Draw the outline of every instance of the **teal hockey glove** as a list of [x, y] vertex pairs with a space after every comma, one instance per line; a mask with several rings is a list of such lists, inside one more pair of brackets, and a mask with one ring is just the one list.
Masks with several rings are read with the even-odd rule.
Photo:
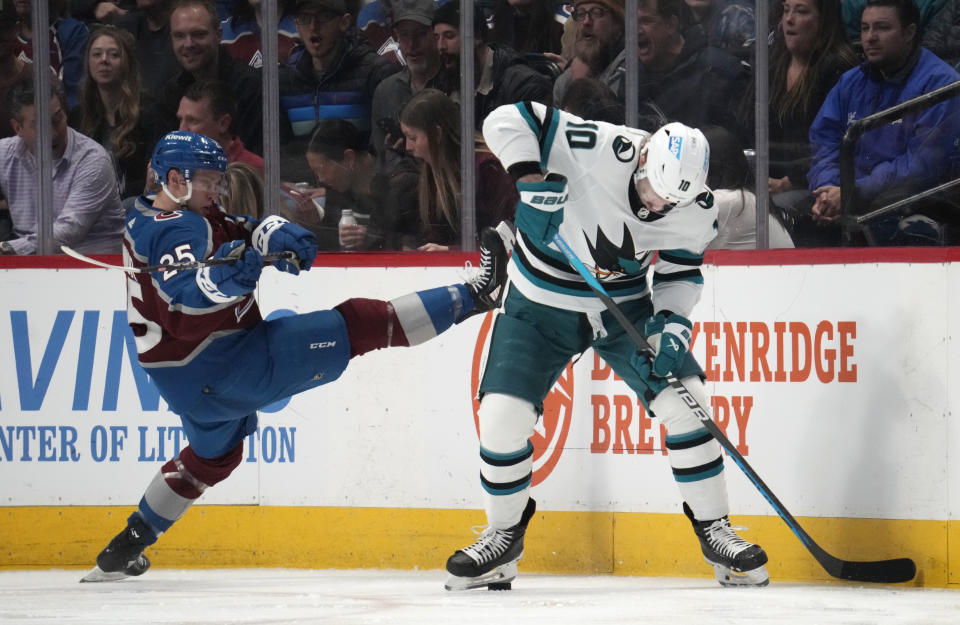
[[652, 370], [653, 374], [662, 378], [677, 370], [688, 350], [692, 332], [692, 323], [681, 315], [670, 313], [666, 315], [659, 313], [645, 321], [644, 332], [650, 342], [657, 350], [657, 354], [652, 363]]
[[635, 369], [640, 378], [641, 385], [646, 389], [645, 396], [648, 401], [652, 401], [668, 384], [666, 380], [653, 374], [651, 360], [644, 354], [636, 351], [631, 357], [630, 362], [631, 366]]
[[520, 194], [520, 202], [518, 203], [514, 221], [518, 229], [539, 243], [545, 245], [551, 242], [563, 220], [564, 206], [568, 198], [566, 177], [557, 174], [550, 174], [541, 182], [518, 182], [516, 186]]

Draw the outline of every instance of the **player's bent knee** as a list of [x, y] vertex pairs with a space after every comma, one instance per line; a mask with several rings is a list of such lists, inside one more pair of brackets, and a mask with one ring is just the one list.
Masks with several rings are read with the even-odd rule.
[[240, 463], [242, 459], [243, 443], [241, 442], [225, 454], [212, 458], [203, 458], [198, 456], [189, 445], [180, 452], [180, 459], [184, 467], [189, 473], [191, 477], [207, 487], [212, 486], [226, 479]]
[[481, 444], [486, 450], [502, 453], [509, 453], [525, 447], [528, 439], [532, 436], [538, 415], [533, 404], [526, 400], [514, 396], [497, 393], [487, 393], [483, 398], [478, 412], [480, 439]]
[[[650, 411], [658, 418], [669, 433], [675, 435], [693, 431], [703, 427], [702, 421], [672, 387], [666, 387], [650, 404]], [[680, 381], [700, 406], [705, 410], [710, 411], [710, 401], [704, 384], [698, 376], [691, 376]]]
[[351, 358], [374, 350], [392, 346], [408, 346], [409, 344], [391, 304], [382, 300], [362, 298], [351, 298], [334, 307], [344, 319], [351, 345]]

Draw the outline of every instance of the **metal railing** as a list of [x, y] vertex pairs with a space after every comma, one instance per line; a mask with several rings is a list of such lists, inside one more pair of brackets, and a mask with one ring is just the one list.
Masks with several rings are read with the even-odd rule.
[[841, 203], [840, 220], [844, 244], [848, 244], [856, 232], [861, 231], [869, 221], [923, 199], [942, 193], [947, 190], [960, 185], [960, 179], [956, 179], [906, 197], [861, 215], [853, 214], [859, 202], [859, 191], [856, 182], [854, 154], [857, 143], [865, 133], [893, 121], [898, 120], [913, 112], [939, 104], [960, 95], [960, 80], [855, 121], [848, 127], [841, 141], [839, 162], [840, 172]]

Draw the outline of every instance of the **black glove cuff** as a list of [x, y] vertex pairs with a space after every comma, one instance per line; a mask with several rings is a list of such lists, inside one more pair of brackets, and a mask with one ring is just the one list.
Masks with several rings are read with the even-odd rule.
[[507, 171], [512, 176], [515, 181], [526, 175], [537, 174], [543, 174], [539, 163], [534, 161], [517, 162], [510, 166]]

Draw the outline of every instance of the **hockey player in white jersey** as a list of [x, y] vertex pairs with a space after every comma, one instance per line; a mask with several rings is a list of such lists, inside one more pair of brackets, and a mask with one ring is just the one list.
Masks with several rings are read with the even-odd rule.
[[[672, 371], [703, 407], [709, 404], [702, 370], [688, 351], [692, 328], [689, 316], [701, 293], [703, 281], [700, 269], [707, 244], [716, 236], [717, 211], [706, 185], [710, 147], [700, 131], [675, 122], [651, 134], [623, 126], [590, 121], [535, 103], [519, 103], [498, 108], [483, 123], [485, 142], [515, 179], [521, 196], [516, 215], [517, 237], [508, 271], [511, 285], [494, 328], [480, 389], [479, 422], [481, 477], [488, 527], [473, 544], [455, 552], [447, 561], [447, 590], [509, 588], [523, 553], [524, 534], [536, 508], [530, 493], [533, 448], [530, 439], [547, 393], [571, 358], [592, 347], [636, 393], [648, 411], [665, 425], [669, 463], [703, 554], [722, 585], [767, 585], [766, 552], [738, 536], [730, 526], [721, 448], [664, 377]], [[551, 241], [558, 231], [623, 311], [641, 329], [658, 353], [652, 361], [639, 353], [626, 333]]]

